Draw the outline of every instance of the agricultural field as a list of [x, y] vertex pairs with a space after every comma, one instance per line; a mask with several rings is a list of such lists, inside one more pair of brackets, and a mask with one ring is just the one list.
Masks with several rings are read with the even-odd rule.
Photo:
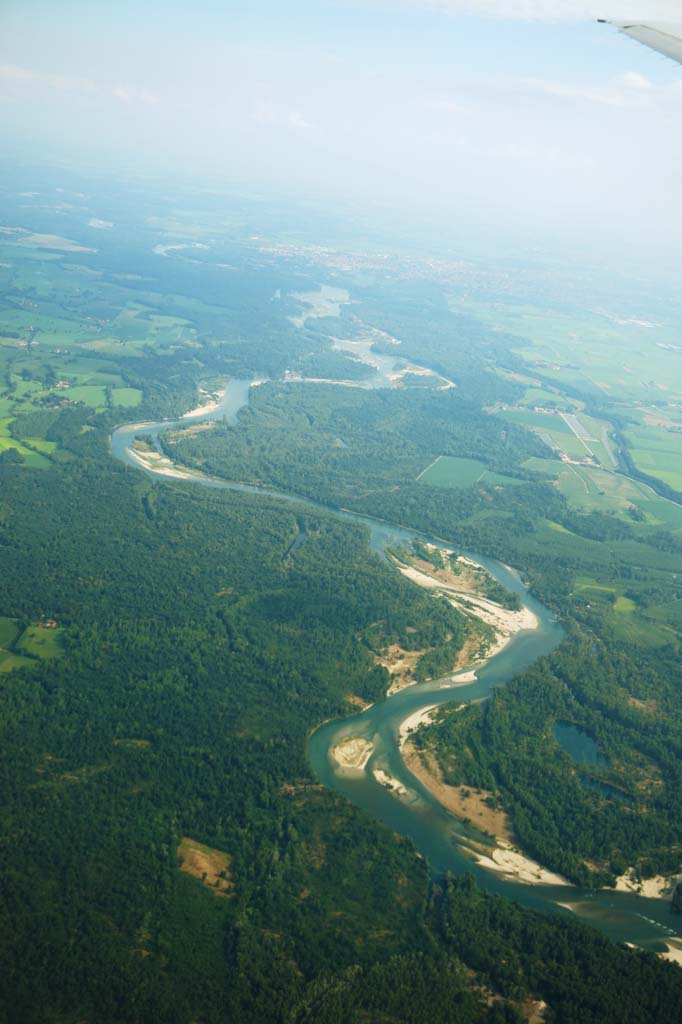
[[527, 390], [519, 402], [520, 406], [526, 407], [531, 409], [537, 406], [548, 408], [555, 408], [558, 410], [568, 412], [575, 412], [579, 407], [579, 402], [566, 396], [562, 395], [559, 389], [550, 391], [545, 388], [534, 386], [530, 386]]
[[671, 642], [676, 634], [673, 626], [678, 629], [682, 623], [682, 601], [677, 616], [673, 615], [667, 620], [656, 607], [643, 612], [639, 610], [636, 603], [616, 587], [600, 584], [594, 577], [580, 576], [575, 580], [573, 593], [589, 605], [601, 607], [607, 612], [609, 624], [616, 639], [645, 648], [656, 648]]
[[630, 404], [682, 397], [682, 350], [679, 327], [610, 313], [596, 311], [589, 317], [536, 306], [506, 302], [490, 303], [456, 297], [449, 301], [453, 312], [470, 314], [493, 327], [516, 336], [519, 343], [513, 350], [527, 362], [530, 374], [535, 370], [545, 378], [555, 380], [559, 386], [568, 384], [609, 399]]
[[466, 488], [478, 483], [501, 486], [518, 484], [523, 481], [490, 471], [484, 463], [474, 459], [440, 456], [416, 478], [421, 482], [435, 487], [452, 488]]
[[25, 464], [34, 468], [46, 468], [50, 462], [40, 453], [49, 453], [56, 446], [41, 439], [26, 439], [20, 442], [12, 436], [10, 431], [11, 417], [0, 420], [0, 455], [12, 449], [20, 455]]
[[667, 499], [659, 496], [647, 485], [620, 474], [584, 465], [576, 465], [556, 460], [531, 458], [524, 463], [524, 468], [551, 478], [572, 507], [583, 512], [614, 513], [627, 520], [639, 519], [651, 526], [665, 526], [671, 529], [682, 529], [682, 507]]
[[606, 431], [606, 425], [581, 411], [569, 412], [554, 412], [515, 408], [506, 410], [501, 414], [509, 421], [533, 430], [550, 447], [575, 460], [593, 459], [601, 466], [608, 469], [616, 466]]
[[626, 430], [625, 435], [631, 447], [630, 454], [638, 468], [643, 472], [660, 479], [676, 490], [682, 492], [682, 432], [674, 432], [661, 425], [650, 425], [642, 424]]
[[95, 250], [52, 235], [36, 236], [25, 230], [0, 233], [0, 454], [13, 451], [11, 458], [33, 468], [48, 468], [52, 458], [62, 458], [57, 442], [45, 435], [50, 423], [49, 417], [35, 435], [13, 430], [13, 423], [31, 414], [45, 414], [78, 405], [97, 413], [112, 409], [132, 409], [140, 405], [144, 396], [136, 376], [130, 377], [131, 360], [171, 354], [178, 348], [196, 346], [196, 331], [189, 320], [159, 310], [174, 298], [130, 288], [98, 270], [69, 261], [95, 254]]

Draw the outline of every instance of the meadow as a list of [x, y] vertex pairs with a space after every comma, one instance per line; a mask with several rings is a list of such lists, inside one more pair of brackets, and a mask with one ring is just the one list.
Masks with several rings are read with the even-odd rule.
[[440, 456], [416, 477], [425, 484], [433, 487], [452, 488], [467, 488], [480, 483], [493, 486], [497, 485], [502, 486], [520, 484], [520, 480], [501, 474], [493, 472], [486, 464], [478, 460], [451, 456]]
[[59, 627], [49, 628], [35, 624], [23, 628], [18, 620], [6, 617], [0, 617], [0, 672], [7, 673], [20, 668], [35, 668], [40, 660], [57, 658], [63, 654], [62, 639], [63, 630]]

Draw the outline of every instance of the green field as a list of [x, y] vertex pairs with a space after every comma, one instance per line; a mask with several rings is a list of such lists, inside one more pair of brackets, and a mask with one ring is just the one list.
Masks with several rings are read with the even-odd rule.
[[16, 450], [22, 457], [24, 464], [36, 468], [48, 468], [50, 464], [48, 460], [42, 454], [32, 451], [25, 445], [14, 439], [15, 438], [0, 435], [0, 453], [10, 449]]
[[544, 412], [516, 408], [506, 410], [502, 415], [510, 421], [533, 430], [546, 443], [573, 459], [594, 458], [599, 464], [608, 469], [615, 467], [615, 460], [609, 446], [604, 440], [606, 432], [605, 424], [576, 409], [567, 416], [580, 433], [580, 438], [560, 413]]
[[626, 430], [625, 435], [631, 446], [630, 453], [637, 467], [643, 472], [660, 479], [676, 490], [682, 491], [682, 434], [670, 431], [660, 426], [642, 424]]
[[555, 459], [543, 459], [531, 458], [524, 463], [524, 468], [551, 478], [572, 507], [585, 512], [615, 513], [629, 519], [633, 518], [629, 514], [634, 507], [644, 514], [646, 522], [651, 525], [663, 525], [682, 530], [682, 506], [659, 496], [648, 486], [625, 476], [588, 466], [568, 464]]
[[521, 405], [530, 408], [537, 406], [550, 408], [555, 407], [564, 410], [574, 411], [578, 405], [577, 401], [569, 398], [561, 394], [559, 390], [555, 391], [551, 391], [535, 386], [528, 388], [520, 402]]
[[471, 314], [498, 330], [506, 330], [520, 339], [515, 351], [528, 362], [528, 369], [562, 384], [572, 384], [587, 392], [630, 402], [649, 402], [682, 396], [682, 361], [679, 350], [679, 330], [673, 326], [602, 313], [572, 315], [560, 310], [505, 301], [494, 303], [452, 297], [449, 306], [454, 312]]
[[9, 673], [17, 669], [34, 667], [36, 663], [33, 659], [29, 658], [9, 652], [0, 651], [0, 673]]
[[106, 395], [105, 388], [101, 386], [91, 386], [85, 385], [64, 389], [63, 395], [71, 401], [83, 403], [94, 408], [104, 408], [106, 405]]
[[522, 481], [490, 471], [485, 464], [477, 460], [447, 456], [441, 456], [428, 467], [418, 479], [422, 482], [431, 486], [447, 488], [465, 488], [470, 487], [477, 483], [485, 483], [491, 485], [513, 485], [522, 483]]
[[37, 626], [30, 626], [20, 634], [20, 627], [15, 619], [0, 616], [0, 672], [7, 673], [19, 668], [36, 666], [36, 659], [50, 659], [61, 656], [63, 652], [61, 642], [61, 628], [48, 629]]
[[578, 459], [588, 457], [588, 452], [585, 446], [574, 434], [560, 415], [541, 413], [531, 411], [509, 410], [503, 413], [504, 418], [518, 425], [529, 428], [539, 435], [549, 446], [560, 450], [569, 457]]
[[130, 387], [122, 387], [118, 388], [114, 388], [112, 392], [112, 401], [114, 406], [127, 407], [133, 407], [139, 405], [142, 399], [142, 392], [138, 389]]
[[61, 635], [62, 631], [60, 628], [50, 629], [37, 626], [29, 626], [15, 645], [17, 650], [36, 658], [49, 659], [61, 656], [63, 652], [61, 642]]

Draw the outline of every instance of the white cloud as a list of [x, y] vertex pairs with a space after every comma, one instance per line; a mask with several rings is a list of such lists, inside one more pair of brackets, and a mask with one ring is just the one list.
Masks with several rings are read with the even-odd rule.
[[291, 109], [279, 106], [268, 100], [259, 100], [255, 105], [252, 112], [252, 119], [262, 124], [291, 128], [295, 130], [308, 130], [314, 127], [298, 109]]
[[112, 91], [111, 95], [127, 104], [138, 103], [149, 106], [158, 103], [158, 97], [147, 90], [128, 85], [123, 85], [115, 87]]
[[35, 90], [74, 92], [83, 95], [115, 99], [126, 104], [151, 106], [159, 103], [159, 98], [150, 91], [128, 84], [123, 84], [113, 87], [89, 79], [41, 73], [28, 68], [11, 65], [0, 65], [0, 82], [8, 83], [10, 89], [15, 82], [15, 88], [20, 87], [21, 83], [30, 83], [30, 87]]
[[0, 80], [17, 81], [25, 81], [33, 78], [34, 74], [28, 69], [11, 65], [0, 65]]
[[293, 110], [289, 112], [288, 118], [288, 122], [291, 127], [304, 130], [311, 129], [312, 125], [304, 118], [300, 111]]
[[682, 82], [677, 81], [660, 85], [656, 85], [645, 76], [636, 72], [629, 72], [608, 82], [597, 85], [582, 84], [540, 79], [527, 79], [523, 84], [533, 92], [560, 99], [571, 100], [609, 107], [628, 108], [642, 108], [655, 105], [666, 105], [670, 102], [678, 102], [682, 97]]
[[679, 21], [681, 16], [680, 0], [405, 0], [408, 5], [457, 14], [471, 14], [497, 18], [505, 18], [527, 20], [560, 21], [593, 20], [600, 18], [619, 20], [633, 19], [651, 21]]

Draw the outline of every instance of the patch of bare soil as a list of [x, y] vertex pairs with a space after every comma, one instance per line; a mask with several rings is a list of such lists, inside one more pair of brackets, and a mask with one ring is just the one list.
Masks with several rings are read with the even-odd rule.
[[207, 846], [196, 841], [189, 837], [183, 837], [177, 849], [178, 856], [181, 860], [180, 870], [187, 873], [196, 878], [217, 895], [224, 896], [228, 895], [233, 887], [230, 871], [231, 865], [231, 859], [229, 855], [222, 851]]
[[491, 792], [483, 790], [474, 790], [464, 786], [452, 786], [444, 782], [439, 764], [434, 754], [430, 751], [420, 752], [409, 739], [403, 749], [403, 758], [408, 768], [437, 800], [451, 813], [460, 819], [469, 821], [472, 826], [509, 843], [513, 842], [513, 832], [510, 818], [504, 810], [491, 807], [486, 801], [495, 797]]

